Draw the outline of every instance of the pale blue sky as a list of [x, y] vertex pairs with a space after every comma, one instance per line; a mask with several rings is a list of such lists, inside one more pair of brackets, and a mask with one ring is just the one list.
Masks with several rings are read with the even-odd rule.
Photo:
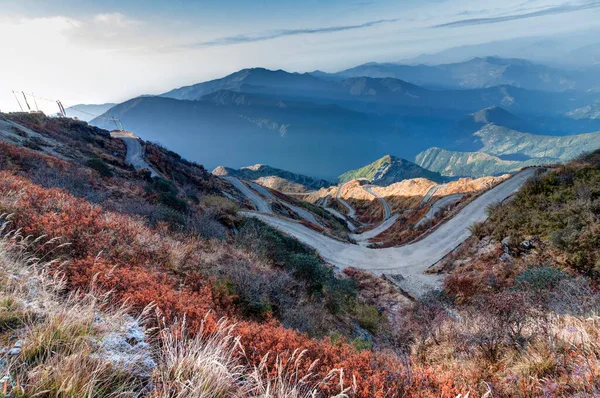
[[600, 27], [600, 0], [563, 1], [559, 0], [394, 0], [252, 0], [188, 1], [120, 0], [94, 1], [72, 0], [22, 0], [18, 2], [0, 0], [0, 52], [3, 60], [0, 64], [0, 110], [12, 110], [16, 105], [10, 90], [17, 89], [52, 98], [61, 98], [64, 103], [121, 101], [143, 93], [161, 93], [175, 87], [219, 77], [243, 68], [257, 66], [303, 72], [317, 69], [333, 71], [372, 61], [395, 61], [459, 46], [520, 37], [557, 34]]

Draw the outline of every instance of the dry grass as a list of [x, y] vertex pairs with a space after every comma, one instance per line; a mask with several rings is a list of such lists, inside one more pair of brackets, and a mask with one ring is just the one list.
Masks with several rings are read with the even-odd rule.
[[346, 398], [355, 386], [345, 387], [343, 383], [343, 371], [333, 370], [327, 377], [320, 379], [310, 372], [306, 373], [302, 369], [305, 352], [294, 351], [288, 358], [276, 358], [274, 369], [268, 366], [269, 356], [265, 356], [259, 365], [253, 368], [246, 365], [245, 353], [239, 338], [233, 334], [235, 326], [222, 319], [218, 324], [215, 332], [209, 333], [202, 331], [194, 336], [188, 334], [184, 321], [180, 324], [164, 327], [160, 332], [159, 364], [154, 374], [156, 389], [151, 396], [158, 397], [187, 398], [213, 398], [228, 397], [239, 398], [250, 397], [273, 398], [306, 398], [320, 396], [320, 388], [329, 384], [332, 379], [339, 377], [339, 392], [331, 398]]
[[223, 320], [218, 325], [217, 332], [209, 334], [202, 331], [196, 336], [189, 336], [186, 329], [185, 320], [182, 324], [163, 328], [160, 333], [161, 341], [159, 364], [155, 372], [156, 390], [154, 395], [158, 397], [193, 398], [242, 397], [247, 396], [246, 388], [239, 383], [244, 373], [244, 367], [239, 364], [243, 351], [238, 338], [232, 335], [232, 325], [228, 325]]
[[[5, 379], [3, 396], [9, 393], [15, 395], [51, 397], [131, 397], [143, 396], [179, 398], [259, 397], [268, 398], [298, 398], [322, 396], [321, 387], [330, 386], [333, 379], [339, 376], [339, 393], [334, 397], [345, 398], [354, 387], [343, 386], [343, 371], [334, 370], [324, 379], [302, 368], [305, 353], [297, 351], [285, 358], [277, 358], [273, 367], [267, 354], [258, 366], [250, 366], [238, 336], [234, 335], [235, 326], [222, 319], [212, 333], [202, 330], [196, 335], [189, 335], [185, 322], [162, 326], [156, 335], [153, 350], [146, 342], [132, 343], [124, 331], [129, 324], [142, 325], [149, 311], [144, 311], [138, 319], [132, 319], [126, 306], [114, 307], [110, 304], [110, 293], [100, 294], [92, 288], [87, 293], [78, 291], [66, 294], [64, 279], [47, 271], [55, 262], [38, 258], [30, 251], [36, 241], [20, 235], [19, 231], [6, 232], [10, 224], [5, 216], [0, 231], [0, 345], [18, 346], [21, 351], [19, 355], [8, 357], [8, 365], [0, 377]], [[121, 352], [113, 352], [106, 348], [116, 335]]]
[[483, 177], [475, 179], [471, 178], [462, 178], [456, 181], [453, 181], [441, 187], [436, 191], [435, 196], [444, 196], [459, 193], [466, 193], [484, 191], [492, 188], [510, 177], [509, 173], [496, 177]]
[[116, 364], [103, 356], [101, 349], [103, 338], [119, 330], [127, 319], [126, 308], [110, 309], [108, 295], [75, 292], [64, 296], [65, 283], [61, 277], [49, 273], [48, 268], [53, 262], [38, 258], [27, 251], [34, 242], [31, 238], [22, 237], [18, 231], [6, 232], [9, 223], [3, 217], [4, 225], [0, 230], [0, 281], [0, 300], [2, 307], [3, 319], [12, 319], [12, 328], [1, 328], [4, 333], [2, 340], [20, 347], [20, 354], [7, 357], [7, 367], [1, 377], [8, 376], [2, 390], [15, 394], [64, 397], [121, 396], [136, 396], [147, 382], [133, 373], [134, 364]]
[[[349, 387], [344, 386], [343, 377], [343, 370], [333, 370], [320, 382], [315, 382], [314, 375], [310, 372], [303, 377], [299, 377], [301, 364], [304, 358], [305, 352], [296, 350], [292, 353], [290, 357], [283, 359], [279, 357], [276, 360], [275, 375], [268, 374], [266, 364], [268, 360], [267, 355], [255, 370], [250, 374], [250, 385], [253, 396], [268, 398], [312, 398], [321, 396], [318, 388], [327, 385], [330, 381], [340, 378], [337, 384], [339, 391], [337, 394], [331, 396], [331, 398], [348, 398], [356, 389], [355, 383]], [[317, 363], [316, 361], [311, 366], [311, 370]]]

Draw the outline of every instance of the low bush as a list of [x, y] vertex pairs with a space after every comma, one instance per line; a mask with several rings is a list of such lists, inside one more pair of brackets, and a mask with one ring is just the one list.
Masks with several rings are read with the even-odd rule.
[[373, 334], [377, 333], [381, 325], [382, 317], [377, 307], [370, 305], [360, 303], [355, 306], [354, 311], [356, 318], [358, 324], [362, 327], [366, 329]]
[[[511, 200], [490, 209], [490, 222], [486, 224], [490, 234], [499, 241], [508, 236], [520, 238], [527, 236], [536, 236], [563, 255], [562, 265], [572, 268], [593, 278], [600, 278], [600, 228], [596, 220], [600, 210], [600, 170], [592, 161], [599, 153], [595, 152], [571, 163], [566, 164], [530, 179]], [[515, 238], [515, 244], [520, 243]]]
[[94, 170], [96, 170], [101, 176], [109, 178], [113, 176], [113, 173], [110, 168], [102, 159], [98, 158], [92, 158], [92, 159], [87, 160], [86, 165]]
[[182, 213], [186, 212], [188, 209], [188, 205], [186, 201], [177, 197], [177, 195], [172, 193], [163, 192], [158, 195], [158, 201], [162, 204]]
[[0, 335], [7, 332], [20, 328], [25, 324], [25, 321], [28, 317], [28, 312], [24, 310], [23, 306], [12, 297], [4, 297], [0, 299]]
[[554, 288], [563, 280], [567, 279], [568, 275], [556, 268], [545, 266], [539, 267], [532, 267], [518, 274], [514, 279], [515, 287], [520, 290], [532, 290], [538, 292], [550, 290]]
[[335, 277], [333, 270], [324, 263], [315, 252], [294, 239], [286, 236], [275, 229], [254, 218], [248, 218], [243, 221], [239, 227], [239, 232], [236, 238], [239, 245], [256, 253], [279, 268], [287, 270], [298, 278], [306, 283], [310, 293], [323, 294], [327, 292], [334, 296], [338, 295], [355, 297], [356, 293], [350, 280], [340, 280]]
[[200, 200], [200, 204], [204, 207], [208, 207], [212, 209], [217, 209], [218, 213], [227, 214], [235, 214], [239, 210], [239, 206], [233, 201], [227, 198], [222, 196], [212, 195], [204, 195]]

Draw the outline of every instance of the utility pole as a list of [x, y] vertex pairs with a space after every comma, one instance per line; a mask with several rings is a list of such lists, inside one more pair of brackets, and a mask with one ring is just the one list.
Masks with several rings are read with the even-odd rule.
[[18, 98], [17, 94], [14, 90], [12, 91], [18, 104], [21, 111], [22, 112], [24, 111], [22, 106]]
[[33, 97], [35, 105], [37, 111], [39, 112], [39, 109], [35, 95], [33, 93], [29, 94]]
[[31, 108], [27, 100], [26, 96], [24, 92], [21, 92], [24, 98], [24, 99], [29, 111], [31, 112]]
[[58, 104], [59, 111], [62, 116], [62, 117], [66, 117], [66, 112], [60, 100], [56, 100], [57, 106]]

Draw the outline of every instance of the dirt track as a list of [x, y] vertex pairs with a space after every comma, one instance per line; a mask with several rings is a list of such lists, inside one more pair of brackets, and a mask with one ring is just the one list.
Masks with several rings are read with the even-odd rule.
[[229, 182], [245, 196], [250, 200], [259, 212], [264, 213], [273, 214], [273, 212], [270, 204], [247, 186], [242, 181], [235, 177], [226, 176], [228, 177], [220, 177]]
[[336, 194], [336, 198], [343, 206], [347, 208], [348, 212], [347, 216], [351, 219], [355, 219], [356, 212], [354, 208], [341, 197], [343, 189], [348, 183], [348, 182], [341, 185], [340, 186]]
[[154, 169], [144, 160], [143, 155], [142, 147], [140, 141], [138, 137], [132, 133], [126, 132], [111, 132], [111, 138], [118, 138], [124, 141], [127, 147], [126, 158], [126, 162], [132, 165], [136, 170], [145, 169], [149, 170], [153, 178], [161, 175]]
[[425, 274], [426, 269], [438, 262], [468, 238], [471, 234], [468, 228], [475, 223], [487, 219], [486, 210], [489, 205], [504, 200], [518, 190], [529, 177], [533, 176], [536, 170], [532, 168], [520, 172], [477, 198], [462, 209], [455, 217], [443, 224], [431, 234], [419, 241], [409, 245], [394, 248], [372, 249], [339, 241], [321, 234], [304, 226], [300, 223], [270, 215], [248, 212], [243, 214], [261, 219], [285, 233], [316, 249], [325, 261], [340, 268], [354, 267], [380, 274], [401, 275], [403, 279], [398, 283], [402, 288], [413, 295], [418, 296], [431, 289], [439, 287], [441, 276]]
[[390, 207], [387, 202], [382, 196], [375, 192], [371, 189], [373, 187], [370, 185], [366, 185], [368, 186], [363, 186], [363, 189], [377, 198], [382, 204], [385, 212], [384, 219], [385, 220], [389, 219], [391, 216], [391, 211]]

